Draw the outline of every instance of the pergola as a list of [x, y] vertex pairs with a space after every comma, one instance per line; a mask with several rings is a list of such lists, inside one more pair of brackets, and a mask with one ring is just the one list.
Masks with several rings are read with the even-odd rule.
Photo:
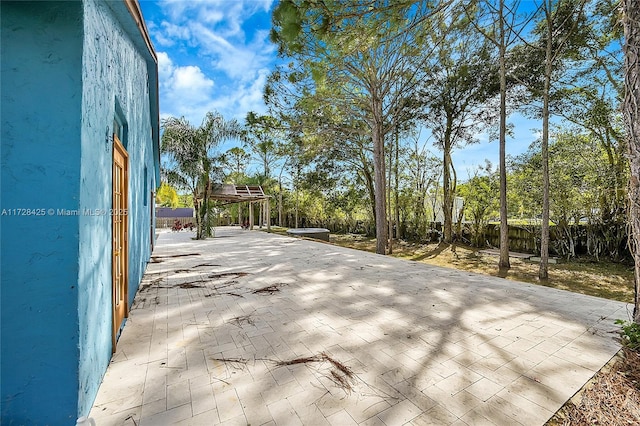
[[[270, 230], [270, 196], [266, 195], [261, 186], [255, 185], [244, 185], [222, 184], [211, 183], [208, 192], [208, 200], [223, 201], [223, 205], [247, 202], [249, 203], [249, 229], [253, 229], [254, 224], [253, 203], [260, 202], [261, 204], [262, 217], [259, 223], [266, 222], [267, 230]], [[203, 198], [202, 192], [200, 198]]]

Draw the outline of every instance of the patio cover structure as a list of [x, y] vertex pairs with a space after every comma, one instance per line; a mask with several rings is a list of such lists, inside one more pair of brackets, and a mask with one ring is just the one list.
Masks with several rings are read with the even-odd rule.
[[[211, 183], [208, 192], [208, 200], [220, 201], [225, 204], [232, 204], [245, 202], [249, 202], [249, 229], [253, 229], [254, 224], [253, 203], [257, 202], [261, 202], [261, 214], [260, 223], [266, 222], [267, 230], [270, 230], [270, 196], [266, 195], [260, 185], [243, 185], [223, 184]], [[205, 197], [203, 193], [199, 198]]]

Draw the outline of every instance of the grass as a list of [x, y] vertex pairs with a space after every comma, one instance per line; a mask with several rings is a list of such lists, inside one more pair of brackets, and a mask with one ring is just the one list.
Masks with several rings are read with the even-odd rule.
[[[588, 258], [581, 258], [568, 261], [559, 260], [557, 264], [549, 264], [549, 279], [543, 282], [538, 279], [539, 263], [517, 258], [510, 258], [511, 268], [505, 271], [498, 271], [498, 256], [479, 253], [481, 249], [457, 244], [453, 250], [451, 246], [443, 243], [431, 243], [427, 244], [415, 243], [400, 240], [394, 241], [393, 256], [405, 259], [444, 267], [448, 267], [517, 281], [530, 283], [633, 304], [634, 294], [634, 273], [631, 265], [603, 260], [598, 261]], [[329, 243], [341, 246], [375, 253], [375, 238], [354, 234], [331, 234]], [[288, 228], [273, 226], [272, 232], [285, 235]]]
[[[633, 280], [633, 268], [629, 265], [601, 260], [597, 262], [587, 258], [561, 262], [549, 265], [549, 279], [543, 282], [538, 279], [539, 263], [516, 258], [510, 258], [511, 269], [504, 271], [498, 271], [498, 256], [481, 254], [480, 249], [456, 244], [454, 249], [451, 245], [441, 243], [421, 244], [402, 241], [395, 241], [393, 251], [393, 256], [405, 259], [422, 262], [443, 267], [447, 267], [529, 283], [625, 302], [632, 303], [634, 295]], [[342, 246], [375, 253], [375, 239], [358, 235], [331, 235], [331, 243]]]

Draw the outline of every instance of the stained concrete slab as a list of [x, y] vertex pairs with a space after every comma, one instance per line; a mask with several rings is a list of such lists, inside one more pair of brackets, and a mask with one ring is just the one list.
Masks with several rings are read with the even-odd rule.
[[624, 303], [382, 256], [316, 242], [230, 227], [216, 229], [216, 238], [196, 242], [188, 232], [161, 234], [113, 358], [91, 412], [98, 425], [210, 425], [214, 424], [389, 425], [541, 425], [619, 350], [614, 320], [627, 317], [630, 307]]

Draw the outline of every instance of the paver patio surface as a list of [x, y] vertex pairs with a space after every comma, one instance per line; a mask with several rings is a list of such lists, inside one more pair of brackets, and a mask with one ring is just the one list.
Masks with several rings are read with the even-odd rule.
[[614, 319], [628, 318], [628, 304], [353, 250], [316, 242], [230, 227], [216, 228], [216, 238], [194, 242], [192, 233], [161, 233], [150, 263], [90, 415], [98, 425], [404, 425], [542, 425], [619, 350]]

